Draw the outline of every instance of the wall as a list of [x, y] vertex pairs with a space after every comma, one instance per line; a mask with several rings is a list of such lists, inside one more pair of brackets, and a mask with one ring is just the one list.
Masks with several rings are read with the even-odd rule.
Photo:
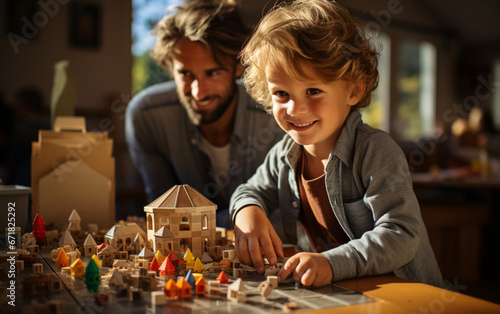
[[[24, 86], [31, 85], [40, 88], [44, 95], [48, 104], [50, 99], [54, 71], [53, 64], [65, 58], [71, 62], [76, 79], [77, 89], [77, 97], [76, 110], [81, 111], [101, 112], [109, 111], [111, 99], [123, 93], [129, 94], [131, 90], [131, 80], [130, 76], [132, 63], [131, 46], [131, 28], [132, 12], [131, 1], [109, 0], [81, 1], [77, 3], [88, 2], [98, 4], [101, 9], [101, 45], [98, 49], [78, 48], [71, 47], [68, 42], [68, 9], [72, 1], [64, 0], [41, 0], [35, 2], [47, 4], [45, 9], [36, 8], [35, 14], [24, 16], [33, 24], [33, 17], [38, 18], [33, 25], [38, 29], [38, 36], [16, 46], [11, 44], [7, 36], [2, 36], [0, 40], [0, 49], [2, 56], [0, 60], [1, 75], [0, 80], [0, 89], [5, 95], [6, 101], [12, 101], [15, 91]], [[0, 30], [1, 34], [7, 34], [7, 1], [0, 1]], [[22, 34], [16, 34], [25, 38]]]

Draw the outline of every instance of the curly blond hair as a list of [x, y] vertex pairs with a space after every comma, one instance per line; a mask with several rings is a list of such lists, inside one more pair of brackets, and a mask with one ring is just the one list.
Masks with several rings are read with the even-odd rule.
[[377, 53], [365, 36], [363, 26], [342, 6], [335, 2], [324, 0], [297, 0], [295, 1], [284, 1], [274, 6], [259, 23], [254, 33], [240, 54], [241, 62], [246, 67], [242, 80], [251, 96], [270, 112], [272, 108], [271, 95], [268, 88], [265, 72], [266, 66], [270, 64], [281, 67], [293, 78], [298, 80], [311, 79], [306, 74], [300, 64], [311, 66], [315, 73], [326, 82], [342, 79], [348, 82], [361, 83], [364, 88], [362, 96], [354, 108], [359, 109], [369, 105], [371, 98], [371, 92], [378, 86]]
[[150, 54], [156, 62], [166, 70], [171, 72], [172, 62], [172, 54], [175, 44], [181, 39], [186, 39], [193, 42], [198, 42], [206, 46], [211, 52], [214, 59], [217, 63], [221, 64], [230, 60], [236, 63], [238, 55], [241, 51], [243, 44], [250, 34], [249, 29], [244, 25], [236, 3], [231, 0], [216, 0], [212, 1], [186, 1], [184, 5], [176, 7], [175, 13], [171, 14], [167, 14], [158, 22], [152, 33], [157, 36], [153, 49]]

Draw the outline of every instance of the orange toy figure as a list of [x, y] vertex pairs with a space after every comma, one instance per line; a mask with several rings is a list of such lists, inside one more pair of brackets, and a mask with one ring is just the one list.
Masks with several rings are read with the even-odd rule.
[[163, 288], [163, 291], [166, 297], [170, 299], [175, 299], [179, 297], [180, 292], [179, 288], [176, 283], [173, 279], [170, 279], [165, 285]]
[[228, 283], [229, 281], [228, 277], [227, 276], [224, 271], [221, 271], [221, 272], [217, 278], [215, 279], [217, 280], [221, 283]]
[[65, 267], [69, 266], [69, 259], [64, 249], [65, 248], [61, 248], [61, 250], [56, 260], [56, 263], [59, 268]]
[[187, 298], [191, 297], [191, 292], [192, 288], [190, 284], [183, 278], [180, 278], [176, 285], [180, 289], [179, 298]]
[[195, 293], [198, 295], [202, 294], [206, 294], [206, 285], [207, 285], [205, 280], [204, 280], [203, 276], [201, 276], [196, 280], [195, 287]]
[[32, 224], [33, 232], [33, 234], [35, 238], [38, 245], [42, 245], [44, 243], [46, 235], [45, 230], [45, 223], [41, 216], [37, 213], [34, 220]]

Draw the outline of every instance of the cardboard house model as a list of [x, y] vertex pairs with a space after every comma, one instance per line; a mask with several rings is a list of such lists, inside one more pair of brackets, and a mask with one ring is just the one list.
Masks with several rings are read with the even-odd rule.
[[143, 208], [146, 213], [147, 227], [147, 239], [154, 252], [159, 251], [166, 257], [171, 250], [178, 256], [180, 256], [181, 248], [185, 250], [190, 249], [194, 256], [199, 257], [203, 256], [203, 252], [208, 252], [213, 249], [215, 244], [216, 224], [216, 210], [217, 206], [206, 198], [201, 194], [188, 185], [176, 185], [170, 189], [153, 202]]

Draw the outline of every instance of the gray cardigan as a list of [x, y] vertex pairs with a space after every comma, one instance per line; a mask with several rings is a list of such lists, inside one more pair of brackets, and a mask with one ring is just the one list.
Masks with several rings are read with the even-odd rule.
[[[352, 278], [393, 272], [396, 276], [415, 281], [443, 287], [442, 277], [429, 242], [426, 229], [422, 220], [418, 202], [412, 188], [411, 176], [403, 152], [388, 134], [364, 124], [358, 111], [352, 111], [346, 121], [336, 146], [330, 155], [325, 168], [325, 180], [330, 204], [341, 226], [350, 239], [348, 243], [323, 252], [329, 261], [332, 268], [334, 281]], [[276, 228], [284, 243], [297, 243], [297, 221], [300, 209], [299, 193], [294, 171], [301, 152], [301, 146], [296, 143], [287, 135], [269, 151], [264, 162], [246, 184], [240, 185], [231, 198], [230, 211], [232, 222], [240, 209], [248, 205], [259, 205], [269, 217], [278, 209], [281, 213], [283, 223]]]

